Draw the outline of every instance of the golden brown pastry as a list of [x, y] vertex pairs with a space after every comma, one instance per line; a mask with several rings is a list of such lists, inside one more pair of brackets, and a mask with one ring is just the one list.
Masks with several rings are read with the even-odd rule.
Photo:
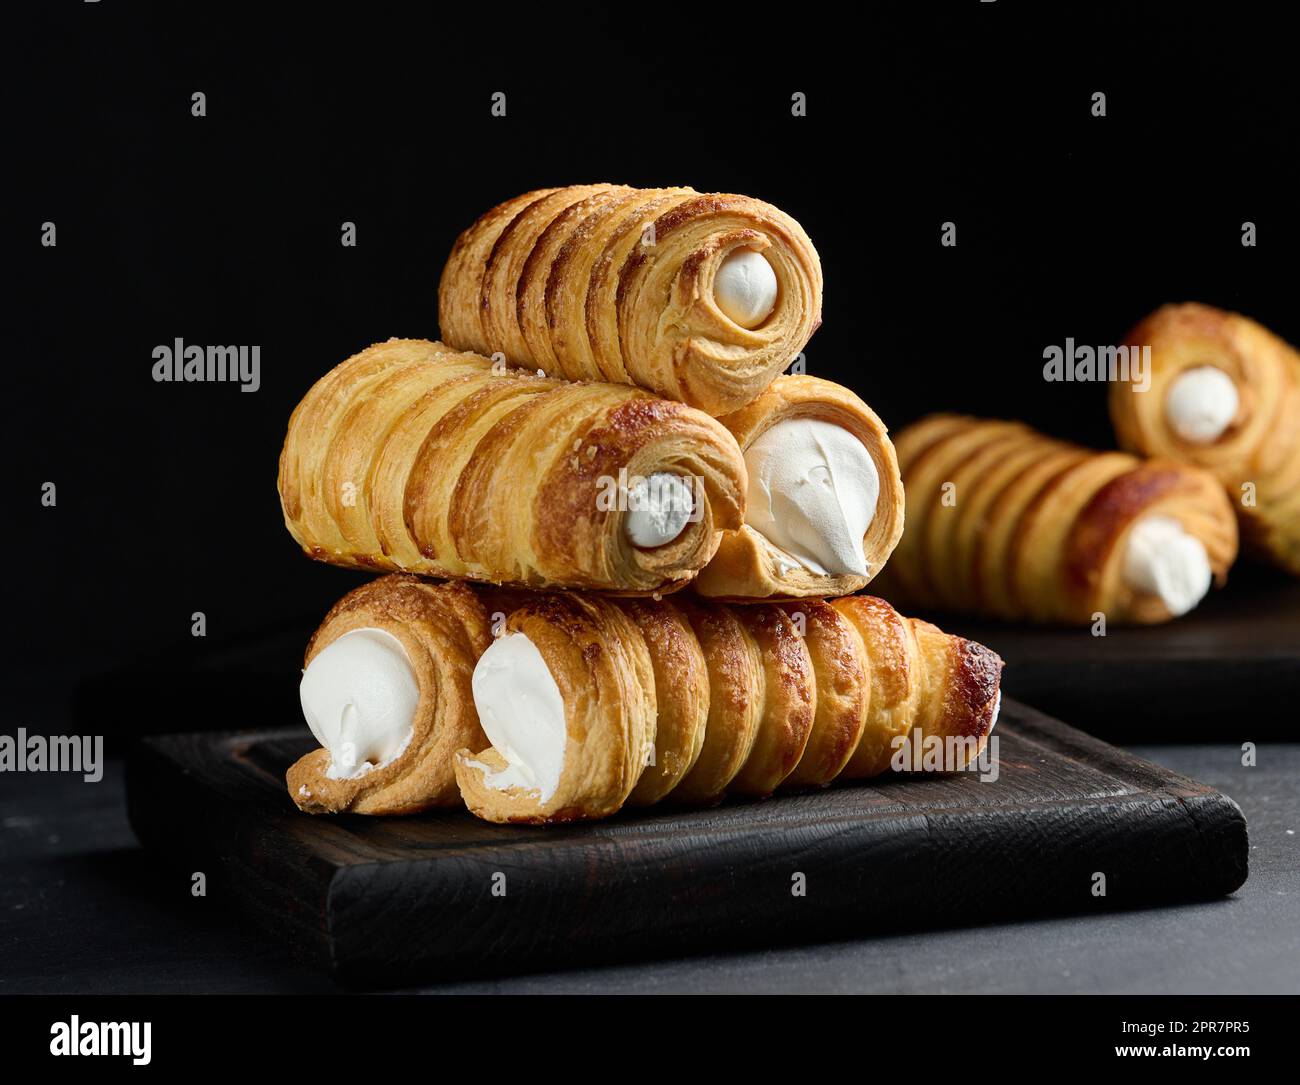
[[676, 590], [712, 558], [723, 533], [741, 525], [746, 481], [744, 463], [733, 437], [713, 417], [624, 385], [563, 382], [491, 365], [487, 359], [423, 340], [389, 340], [362, 351], [320, 378], [292, 414], [280, 462], [279, 489], [286, 525], [309, 556], [335, 564], [539, 587], [568, 586], [641, 594]]
[[763, 688], [758, 685], [763, 675], [760, 648], [734, 608], [698, 605], [681, 596], [667, 605], [684, 610], [703, 657], [706, 686], [704, 736], [700, 753], [687, 775], [668, 794], [674, 804], [699, 805], [715, 803], [725, 796], [726, 788], [745, 764], [756, 740], [763, 711]]
[[710, 702], [710, 681], [704, 651], [683, 610], [665, 601], [627, 600], [620, 603], [621, 609], [633, 620], [648, 650], [654, 678], [655, 700], [655, 721], [652, 756], [627, 800], [631, 806], [645, 806], [657, 802], [676, 787], [694, 767], [703, 749]]
[[430, 584], [410, 575], [391, 575], [354, 590], [334, 607], [308, 646], [301, 690], [304, 715], [322, 747], [299, 760], [287, 773], [288, 793], [306, 813], [405, 814], [458, 802], [457, 791], [475, 815], [497, 822], [547, 823], [604, 817], [624, 807], [664, 802], [686, 806], [877, 776], [891, 769], [899, 741], [943, 744], [947, 769], [959, 769], [978, 756], [998, 716], [1001, 660], [986, 648], [901, 615], [882, 600], [866, 597], [738, 606], [690, 600], [615, 599], [572, 593], [534, 593]]
[[1168, 457], [1196, 464], [1212, 472], [1221, 482], [1240, 521], [1243, 546], [1300, 576], [1300, 353], [1258, 323], [1243, 316], [1204, 305], [1193, 303], [1163, 306], [1130, 331], [1125, 344], [1133, 349], [1150, 348], [1150, 375], [1129, 373], [1138, 378], [1111, 384], [1110, 413], [1121, 446], [1144, 455]]
[[568, 379], [631, 383], [718, 415], [733, 411], [756, 398], [802, 349], [820, 323], [822, 280], [818, 255], [799, 223], [773, 206], [742, 195], [697, 193], [688, 188], [642, 190], [607, 183], [538, 190], [509, 200], [483, 215], [457, 239], [443, 272], [439, 290], [439, 319], [444, 342]]
[[928, 622], [903, 616], [882, 598], [854, 596], [833, 601], [830, 606], [849, 622], [863, 642], [868, 683], [866, 716], [862, 732], [840, 776], [846, 780], [870, 779], [896, 766], [897, 743], [904, 740], [924, 753], [935, 743], [944, 744], [946, 768], [962, 769], [980, 755], [1000, 711], [1002, 659], [978, 642], [946, 633]]
[[[808, 738], [801, 757], [783, 783], [789, 788], [824, 787], [842, 774], [860, 746], [871, 747], [871, 740], [863, 741], [872, 700], [872, 675], [886, 668], [870, 666], [866, 643], [856, 623], [839, 610], [836, 603], [810, 599], [782, 604], [795, 629], [801, 637], [813, 670], [814, 713]], [[877, 709], [886, 703], [879, 694], [875, 699]], [[892, 611], [885, 603], [861, 597]], [[875, 773], [861, 772], [864, 777]]]
[[[509, 614], [504, 631], [479, 661], [472, 684], [489, 749], [464, 749], [456, 757], [456, 775], [469, 808], [491, 821], [540, 823], [603, 817], [628, 804], [708, 805], [728, 796], [765, 796], [780, 788], [823, 786], [838, 778], [863, 779], [888, 771], [903, 739], [925, 750], [938, 743], [946, 769], [961, 769], [980, 753], [998, 714], [1001, 661], [989, 649], [900, 615], [884, 601], [867, 597], [739, 606], [685, 599], [621, 601], [569, 594], [534, 596]], [[653, 785], [633, 799], [648, 771]]]
[[346, 594], [331, 610], [307, 646], [302, 692], [303, 711], [322, 746], [297, 761], [287, 772], [288, 793], [299, 808], [309, 813], [407, 814], [461, 803], [453, 768], [453, 753], [467, 746], [477, 748], [486, 742], [473, 701], [471, 679], [476, 663], [492, 641], [484, 603], [463, 584], [431, 585], [410, 576], [387, 576]]
[[778, 606], [769, 603], [736, 607], [734, 612], [753, 640], [758, 652], [760, 675], [758, 684], [762, 690], [758, 723], [749, 755], [728, 785], [728, 794], [759, 797], [770, 795], [790, 774], [801, 760], [812, 730], [816, 705], [816, 686], [810, 654], [791, 617]]
[[894, 448], [880, 419], [858, 396], [838, 384], [808, 375], [781, 375], [754, 403], [719, 419], [734, 435], [745, 456], [748, 474], [745, 526], [724, 537], [718, 551], [692, 585], [703, 596], [734, 600], [838, 596], [855, 592], [869, 583], [884, 565], [904, 531], [904, 492]]
[[1002, 618], [1046, 623], [1089, 624], [1100, 611], [1113, 623], [1159, 623], [1192, 609], [1215, 582], [1222, 584], [1238, 550], [1236, 524], [1222, 489], [1206, 471], [1168, 459], [1142, 460], [1122, 452], [1097, 452], [1044, 437], [1023, 424], [935, 414], [905, 429], [895, 441], [907, 496], [907, 530], [877, 590], [901, 605], [980, 613]]
[[455, 757], [455, 774], [465, 803], [478, 817], [497, 822], [559, 822], [608, 816], [623, 807], [651, 758], [655, 739], [656, 685], [649, 649], [635, 622], [613, 601], [570, 592], [535, 596], [509, 614], [503, 633], [480, 659], [473, 681], [476, 705], [492, 746], [462, 749]]

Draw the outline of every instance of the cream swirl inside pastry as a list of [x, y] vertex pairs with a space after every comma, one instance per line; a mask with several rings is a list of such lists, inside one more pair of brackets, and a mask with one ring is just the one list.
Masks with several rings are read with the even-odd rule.
[[726, 316], [741, 327], [751, 329], [762, 323], [774, 310], [778, 294], [778, 284], [775, 273], [767, 259], [760, 253], [751, 249], [740, 248], [734, 251], [722, 261], [715, 276], [713, 288], [715, 302]]
[[1239, 394], [1233, 379], [1222, 370], [1214, 366], [1205, 365], [1185, 370], [1172, 381], [1165, 397], [1164, 407], [1166, 418], [1171, 428], [1184, 440], [1198, 444], [1208, 444], [1222, 436], [1236, 415], [1239, 407]]
[[484, 782], [495, 789], [518, 788], [539, 791], [541, 802], [549, 801], [559, 784], [568, 736], [562, 694], [538, 648], [524, 633], [507, 633], [495, 640], [479, 659], [471, 679], [474, 701], [484, 733], [507, 764], [501, 771], [485, 773]]
[[300, 685], [300, 699], [305, 719], [316, 740], [330, 752], [331, 762], [326, 775], [333, 779], [353, 778], [389, 763], [404, 750], [411, 737], [419, 696], [419, 684], [409, 658], [400, 640], [382, 629], [364, 628], [345, 633], [322, 649], [305, 669]]
[[624, 521], [624, 530], [629, 540], [637, 547], [647, 549], [667, 544], [680, 536], [694, 513], [695, 505], [690, 483], [679, 476], [666, 473], [654, 473], [647, 479], [639, 479], [628, 491], [628, 513]]
[[875, 516], [880, 486], [877, 469], [865, 445], [845, 428], [820, 419], [796, 418], [777, 423], [759, 436], [744, 453], [749, 479], [746, 508], [746, 523], [804, 567], [817, 575], [869, 575], [862, 539]]
[[1124, 555], [1123, 578], [1131, 588], [1156, 594], [1173, 616], [1183, 615], [1196, 606], [1208, 591], [1212, 581], [1212, 570], [1206, 550], [1201, 541], [1186, 531], [1177, 520], [1167, 516], [1151, 515], [1140, 519], [1130, 530]]

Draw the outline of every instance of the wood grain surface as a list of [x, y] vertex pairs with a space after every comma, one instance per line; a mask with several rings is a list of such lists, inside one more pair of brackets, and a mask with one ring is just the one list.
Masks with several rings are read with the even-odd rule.
[[[546, 828], [499, 827], [458, 811], [406, 819], [314, 818], [296, 812], [283, 789], [283, 768], [312, 744], [304, 728], [235, 734], [194, 733], [141, 739], [128, 765], [128, 806], [132, 826], [144, 845], [168, 863], [217, 878], [257, 924], [351, 985], [369, 986], [720, 949], [879, 934], [1041, 913], [1082, 913], [1220, 896], [1240, 887], [1247, 874], [1247, 826], [1236, 804], [1212, 789], [1122, 752], [1010, 700], [998, 726], [999, 776], [983, 783], [977, 774], [916, 775], [704, 811], [627, 813], [603, 823]], [[1106, 875], [1106, 896], [1093, 895], [1097, 873]], [[492, 894], [504, 875], [505, 896]]]

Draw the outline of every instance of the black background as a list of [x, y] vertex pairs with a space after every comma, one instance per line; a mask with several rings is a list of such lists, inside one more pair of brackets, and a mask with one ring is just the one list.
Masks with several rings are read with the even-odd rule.
[[[290, 411], [315, 378], [349, 354], [389, 335], [436, 337], [436, 281], [455, 234], [495, 202], [534, 187], [601, 180], [746, 193], [775, 203], [802, 221], [821, 253], [826, 281], [824, 324], [807, 348], [809, 371], [852, 385], [895, 429], [933, 409], [1022, 417], [1057, 435], [1110, 444], [1102, 387], [1042, 381], [1045, 345], [1112, 342], [1161, 302], [1196, 299], [1242, 310], [1297, 342], [1297, 80], [1291, 33], [1264, 8], [1013, 3], [849, 6], [629, 5], [625, 11], [552, 4], [525, 14], [504, 5], [303, 7], [283, 15], [223, 4], [150, 7], [107, 0], [9, 9], [5, 31], [5, 138], [11, 194], [3, 204], [10, 351], [3, 394], [10, 520], [6, 666], [18, 714], [5, 722], [48, 730], [74, 706], [92, 714], [99, 733], [187, 727], [185, 684], [154, 700], [140, 683], [112, 684], [120, 667], [167, 685], [172, 668], [207, 662], [220, 687], [222, 651], [279, 628], [297, 654], [301, 636], [360, 575], [307, 562], [283, 529], [275, 489], [276, 457]], [[153, 383], [151, 350], [178, 337], [197, 344], [260, 344], [262, 386]], [[296, 698], [290, 658], [280, 697], [227, 725], [268, 723]], [[957, 248], [939, 246], [943, 221], [957, 222]], [[190, 637], [192, 612], [207, 614], [208, 638]], [[357, 248], [339, 245], [344, 220], [357, 222]], [[40, 507], [42, 482], [58, 484], [58, 506]], [[57, 248], [39, 245], [43, 221], [57, 223]], [[790, 116], [792, 92], [807, 93], [808, 117]], [[508, 117], [490, 116], [490, 95], [508, 94]], [[1239, 244], [1245, 220], [1258, 224], [1258, 248]], [[207, 94], [207, 117], [190, 116], [192, 92]], [[1091, 116], [1091, 93], [1106, 92], [1108, 116]]]

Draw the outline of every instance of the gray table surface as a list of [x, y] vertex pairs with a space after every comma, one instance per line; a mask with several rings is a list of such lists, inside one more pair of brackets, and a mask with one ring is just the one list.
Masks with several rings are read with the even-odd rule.
[[[1135, 753], [1217, 787], [1235, 799], [1245, 812], [1250, 832], [1250, 877], [1230, 899], [1175, 907], [898, 934], [864, 930], [861, 940], [431, 986], [429, 993], [1073, 993], [1300, 993], [1300, 744], [1260, 745], [1255, 767], [1243, 767], [1238, 746], [1203, 745], [1136, 747]], [[260, 936], [214, 895], [195, 899], [187, 876], [162, 869], [140, 849], [126, 821], [122, 764], [110, 760], [103, 781], [90, 786], [64, 774], [0, 775], [0, 993], [324, 993], [343, 989]]]

